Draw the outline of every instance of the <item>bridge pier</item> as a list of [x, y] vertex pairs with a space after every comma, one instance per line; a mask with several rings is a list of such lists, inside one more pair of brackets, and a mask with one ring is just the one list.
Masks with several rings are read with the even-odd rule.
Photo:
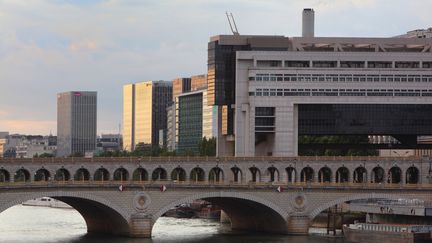
[[130, 237], [139, 238], [151, 238], [153, 223], [152, 217], [146, 214], [135, 214], [131, 216], [129, 225], [130, 229], [129, 234]]
[[287, 223], [287, 230], [288, 234], [301, 235], [307, 235], [309, 230], [309, 227], [311, 223], [311, 219], [306, 215], [293, 215], [288, 218]]

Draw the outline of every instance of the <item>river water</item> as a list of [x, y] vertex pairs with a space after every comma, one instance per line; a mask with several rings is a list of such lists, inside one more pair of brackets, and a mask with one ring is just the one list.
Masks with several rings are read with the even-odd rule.
[[41, 242], [60, 243], [97, 243], [101, 242], [106, 243], [169, 243], [173, 242], [190, 243], [211, 243], [215, 242], [232, 243], [237, 243], [241, 242], [250, 243], [283, 243], [287, 242], [300, 243], [339, 243], [344, 241], [340, 239], [327, 238], [322, 236], [301, 236], [267, 235], [235, 232], [231, 232], [228, 226], [222, 225], [217, 222], [201, 219], [178, 219], [165, 217], [161, 217], [156, 223], [153, 229], [153, 235], [152, 239], [139, 239], [123, 238], [107, 236], [91, 236], [86, 234], [86, 228], [84, 220], [78, 212], [72, 209], [59, 209], [42, 207], [24, 206], [19, 205], [8, 209], [0, 214], [0, 243], [37, 243]]

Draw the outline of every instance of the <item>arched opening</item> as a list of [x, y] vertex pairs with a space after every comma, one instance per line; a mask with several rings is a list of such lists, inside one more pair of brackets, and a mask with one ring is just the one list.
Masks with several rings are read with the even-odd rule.
[[[174, 208], [178, 205], [184, 204], [196, 200], [204, 200], [219, 208], [228, 215], [231, 223], [231, 229], [236, 230], [275, 233], [287, 233], [287, 224], [285, 218], [289, 216], [286, 215], [275, 205], [271, 203], [267, 203], [265, 199], [260, 199], [248, 196], [244, 196], [238, 192], [226, 192], [226, 195], [222, 197], [207, 196], [203, 195], [199, 197], [200, 195], [185, 198], [172, 203], [163, 208], [157, 213], [154, 215], [154, 219], [158, 218], [170, 209]], [[154, 231], [159, 231], [158, 225], [159, 223], [157, 219], [154, 227]]]
[[406, 183], [409, 184], [415, 184], [419, 183], [419, 170], [414, 166], [412, 166], [408, 168], [406, 172]]
[[396, 166], [395, 166], [391, 168], [388, 173], [388, 178], [387, 182], [391, 184], [396, 184], [401, 183], [402, 179], [401, 181], [402, 172], [400, 168]]
[[221, 168], [217, 167], [215, 167], [211, 169], [209, 173], [209, 182], [216, 183], [220, 183], [224, 181], [224, 174]]
[[129, 175], [128, 171], [124, 168], [119, 168], [115, 170], [113, 176], [113, 180], [116, 181], [127, 181], [129, 179]]
[[34, 181], [48, 181], [50, 179], [50, 175], [49, 171], [43, 168], [42, 168], [38, 170], [37, 170], [34, 176]]
[[94, 181], [108, 181], [110, 177], [109, 174], [108, 170], [104, 168], [100, 167], [102, 168], [97, 169], [94, 174]]
[[153, 181], [162, 180], [167, 180], [167, 174], [166, 170], [160, 167], [158, 168], [157, 168], [153, 171], [152, 175], [152, 179]]
[[198, 167], [196, 167], [191, 171], [190, 176], [190, 181], [195, 183], [205, 181], [205, 174], [204, 170]]
[[140, 167], [138, 168], [133, 172], [132, 179], [134, 181], [140, 181], [138, 182], [148, 181], [148, 172], [143, 168]]
[[332, 174], [331, 169], [327, 167], [323, 167], [319, 170], [318, 175], [318, 181], [321, 183], [327, 183], [331, 182], [331, 178]]
[[336, 172], [336, 183], [344, 183], [349, 182], [349, 170], [345, 167], [340, 167]]
[[8, 171], [4, 169], [0, 169], [0, 183], [9, 182], [10, 180], [10, 175]]
[[251, 174], [251, 182], [259, 182], [261, 181], [261, 177], [260, 170], [256, 167], [253, 167], [249, 168], [249, 170]]
[[267, 169], [267, 174], [269, 178], [269, 182], [278, 182], [279, 180], [279, 171], [273, 166], [272, 166]]
[[371, 182], [374, 183], [383, 183], [384, 181], [384, 169], [382, 167], [378, 166], [374, 168], [373, 167], [371, 178]]
[[174, 169], [171, 174], [171, 180], [181, 181], [185, 181], [186, 179], [186, 173], [184, 169], [180, 167], [178, 167]]
[[367, 182], [367, 171], [364, 167], [360, 166], [355, 169], [353, 175], [353, 182], [356, 183], [363, 183]]
[[70, 179], [70, 175], [69, 171], [63, 168], [57, 170], [54, 176], [54, 179], [57, 181], [69, 181]]
[[297, 178], [296, 177], [296, 171], [294, 167], [287, 167], [286, 170], [287, 175], [288, 183], [292, 183], [296, 182]]
[[233, 181], [231, 182], [237, 183], [241, 183], [242, 181], [242, 174], [241, 170], [238, 167], [234, 166], [236, 167], [232, 167], [231, 170], [233, 174]]
[[[27, 193], [23, 194], [19, 201], [8, 201], [8, 203], [0, 206], [0, 212], [2, 212], [7, 209], [12, 210], [15, 208], [16, 213], [11, 215], [11, 221], [15, 220], [18, 215], [23, 214], [28, 215], [23, 223], [19, 224], [19, 228], [15, 227], [12, 230], [19, 231], [21, 227], [26, 228], [25, 223], [32, 223], [32, 215], [39, 215], [34, 222], [44, 227], [45, 221], [55, 224], [56, 220], [62, 220], [66, 217], [65, 223], [57, 227], [68, 226], [63, 230], [57, 232], [53, 235], [49, 234], [47, 236], [47, 231], [41, 231], [41, 237], [43, 237], [43, 241], [50, 241], [63, 232], [67, 232], [67, 237], [72, 236], [78, 226], [80, 235], [76, 235], [82, 238], [82, 231], [86, 229], [81, 227], [85, 226], [74, 225], [70, 228], [70, 223], [85, 224], [87, 233], [106, 235], [117, 235], [130, 236], [129, 224], [125, 212], [122, 208], [111, 207], [109, 201], [98, 201], [90, 195], [83, 195], [83, 197], [78, 197], [67, 192], [62, 191], [59, 196], [58, 192]], [[29, 200], [36, 201], [35, 198], [39, 199], [41, 203], [54, 203], [59, 206], [59, 202], [54, 202], [54, 199], [65, 203], [69, 205], [78, 212], [70, 209], [66, 209], [43, 207], [35, 208], [21, 205], [21, 202], [25, 202]], [[73, 211], [74, 217], [78, 213], [83, 217], [73, 220], [70, 216]], [[23, 240], [23, 235], [18, 235], [19, 241]], [[8, 214], [1, 213], [0, 217]], [[36, 234], [39, 232], [32, 232], [29, 234]], [[64, 239], [59, 239], [58, 242], [64, 241]], [[28, 227], [35, 227], [30, 225]]]
[[310, 167], [306, 167], [302, 169], [300, 179], [301, 182], [313, 182], [314, 178], [314, 170]]
[[81, 168], [77, 170], [74, 176], [74, 180], [77, 181], [86, 181], [90, 180], [90, 174], [88, 170], [84, 168]]
[[29, 182], [30, 180], [30, 174], [26, 169], [22, 168], [18, 170], [17, 170], [14, 176], [14, 182]]

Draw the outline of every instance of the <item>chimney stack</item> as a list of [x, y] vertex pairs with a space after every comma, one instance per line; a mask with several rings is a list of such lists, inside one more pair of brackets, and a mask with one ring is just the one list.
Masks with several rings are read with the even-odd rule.
[[310, 8], [307, 8], [303, 10], [302, 17], [302, 37], [314, 37], [314, 10]]

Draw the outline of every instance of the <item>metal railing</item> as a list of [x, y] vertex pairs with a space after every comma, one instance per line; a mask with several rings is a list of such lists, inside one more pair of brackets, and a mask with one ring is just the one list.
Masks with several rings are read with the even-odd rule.
[[101, 181], [90, 180], [78, 181], [77, 180], [61, 181], [49, 180], [51, 181], [12, 182], [0, 182], [0, 188], [11, 188], [46, 187], [55, 186], [60, 187], [64, 186], [65, 187], [75, 186], [80, 187], [106, 187], [123, 185], [124, 186], [156, 186], [168, 185], [174, 187], [205, 187], [254, 188], [275, 188], [279, 187], [286, 188], [302, 188], [325, 189], [370, 189], [374, 190], [379, 189], [390, 189], [419, 190], [421, 189], [432, 190], [432, 184], [402, 184], [380, 183], [351, 183], [353, 182], [336, 183], [324, 182], [326, 183], [312, 182], [296, 182], [292, 183], [282, 182], [244, 182], [244, 183], [229, 181], [225, 182], [207, 181], [190, 181], [162, 180], [136, 181], [132, 180], [124, 181], [117, 181], [113, 180]]
[[207, 162], [238, 162], [242, 161], [261, 162], [278, 162], [309, 161], [405, 161], [422, 160], [422, 157], [417, 156], [401, 157], [390, 157], [368, 156], [308, 156], [286, 157], [261, 157], [257, 156], [253, 157], [203, 157], [195, 156], [183, 157], [177, 156], [173, 157], [165, 156], [159, 157], [96, 157], [92, 158], [74, 157], [68, 157], [64, 158], [60, 157], [52, 158], [0, 158], [0, 163], [23, 163], [28, 162], [59, 163], [90, 162], [122, 162], [126, 163], [135, 162]]

